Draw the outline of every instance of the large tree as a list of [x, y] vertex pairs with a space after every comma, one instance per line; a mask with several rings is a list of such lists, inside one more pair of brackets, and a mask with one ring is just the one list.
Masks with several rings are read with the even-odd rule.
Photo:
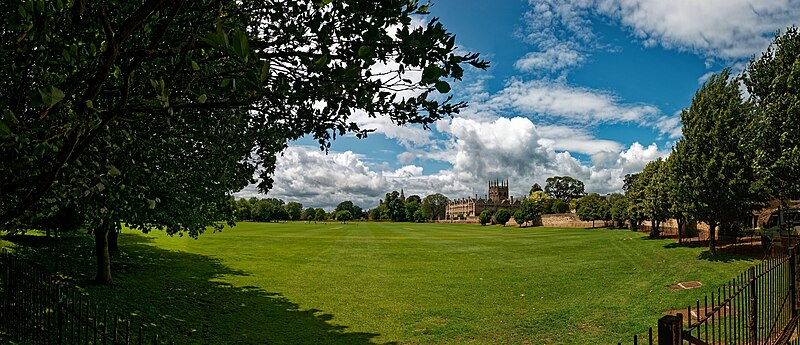
[[444, 219], [446, 211], [447, 204], [449, 203], [449, 199], [445, 196], [439, 193], [435, 193], [427, 196], [422, 200], [421, 210], [427, 220]]
[[671, 154], [666, 161], [668, 177], [663, 183], [668, 184], [667, 192], [669, 204], [669, 212], [671, 217], [675, 219], [678, 227], [678, 242], [682, 243], [686, 225], [694, 213], [694, 205], [692, 195], [692, 179], [688, 171], [684, 171], [689, 167], [682, 162], [685, 158], [685, 151], [682, 147], [684, 142], [679, 142], [673, 149]]
[[758, 180], [755, 186], [766, 192], [769, 196], [783, 200], [800, 198], [800, 122], [800, 57], [800, 34], [797, 27], [789, 27], [783, 35], [778, 34], [770, 46], [758, 59], [753, 58], [745, 70], [742, 79], [750, 95], [750, 103], [755, 107], [755, 115], [745, 138], [754, 152], [753, 163]]
[[303, 206], [301, 203], [295, 202], [289, 202], [284, 207], [289, 216], [289, 220], [296, 221], [301, 219], [302, 214]]
[[630, 223], [631, 230], [638, 231], [639, 227], [646, 217], [644, 210], [644, 185], [645, 187], [648, 179], [642, 178], [642, 173], [637, 173], [633, 174], [627, 174], [624, 178], [623, 190], [628, 201], [627, 205], [628, 207], [626, 212], [625, 212]]
[[751, 186], [754, 179], [746, 144], [740, 139], [746, 136], [746, 126], [749, 120], [750, 111], [743, 102], [737, 79], [732, 79], [727, 69], [712, 77], [696, 93], [689, 108], [681, 112], [684, 137], [680, 140], [677, 148], [681, 157], [679, 170], [685, 172], [693, 204], [691, 208], [692, 217], [709, 225], [709, 248], [712, 255], [716, 253], [716, 232], [718, 225], [721, 232], [730, 229], [735, 221], [746, 218], [751, 210], [755, 208], [759, 197], [752, 192]]
[[592, 228], [595, 228], [595, 221], [600, 220], [610, 220], [611, 218], [609, 204], [605, 198], [596, 193], [591, 193], [577, 200], [576, 213], [581, 221], [592, 221]]
[[569, 176], [554, 176], [547, 179], [544, 190], [552, 199], [559, 199], [563, 201], [568, 202], [574, 199], [582, 197], [585, 195], [584, 186], [583, 182]]
[[[362, 138], [370, 131], [359, 127], [350, 117], [357, 112], [369, 117], [386, 116], [398, 124], [415, 123], [425, 125], [456, 112], [466, 105], [438, 95], [450, 92], [448, 81], [461, 79], [464, 63], [485, 69], [486, 63], [475, 54], [455, 54], [455, 38], [435, 19], [417, 26], [416, 14], [427, 14], [427, 6], [414, 1], [245, 1], [221, 0], [174, 1], [8, 1], [0, 3], [0, 11], [6, 15], [0, 26], [0, 71], [11, 79], [0, 85], [0, 158], [0, 223], [19, 229], [24, 218], [43, 217], [68, 204], [84, 205], [89, 225], [95, 230], [98, 248], [107, 247], [108, 228], [122, 221], [146, 229], [159, 226], [171, 234], [185, 231], [194, 236], [219, 220], [233, 220], [228, 196], [250, 182], [256, 173], [262, 193], [271, 188], [276, 155], [292, 140], [309, 134], [325, 149], [336, 136], [351, 132]], [[107, 259], [98, 255], [98, 263], [110, 267]], [[405, 72], [421, 72], [416, 80]]]
[[669, 183], [669, 170], [664, 161], [660, 157], [658, 159], [650, 162], [646, 165], [640, 176], [639, 182], [643, 188], [643, 208], [644, 216], [651, 221], [651, 225], [650, 238], [656, 238], [660, 237], [660, 227], [663, 222], [670, 218], [670, 203], [668, 190], [670, 186]]

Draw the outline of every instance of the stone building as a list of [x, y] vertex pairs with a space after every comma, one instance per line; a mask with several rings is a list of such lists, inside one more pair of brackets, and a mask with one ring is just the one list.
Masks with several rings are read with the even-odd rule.
[[489, 182], [489, 189], [485, 199], [480, 197], [479, 199], [477, 193], [474, 198], [470, 197], [451, 200], [446, 207], [446, 220], [468, 219], [476, 217], [483, 211], [488, 210], [493, 213], [502, 208], [508, 209], [512, 213], [518, 209], [521, 203], [520, 199], [515, 199], [509, 195], [508, 186], [508, 181], [501, 181], [498, 180]]

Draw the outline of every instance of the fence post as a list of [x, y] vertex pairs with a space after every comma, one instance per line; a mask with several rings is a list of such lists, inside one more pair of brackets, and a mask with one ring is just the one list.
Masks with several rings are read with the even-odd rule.
[[682, 314], [678, 313], [677, 316], [667, 315], [658, 320], [658, 345], [682, 345]]
[[63, 304], [64, 304], [62, 288], [63, 284], [62, 283], [58, 283], [56, 291], [57, 295], [57, 330], [56, 334], [57, 338], [57, 343], [62, 345], [63, 341], [63, 321], [64, 323], [63, 316]]
[[797, 263], [796, 258], [795, 247], [791, 247], [789, 250], [789, 268], [790, 278], [789, 282], [790, 296], [790, 304], [791, 308], [790, 313], [792, 321], [797, 317], [797, 294], [796, 283], [797, 279], [796, 272], [796, 265]]
[[748, 273], [750, 296], [750, 305], [748, 325], [751, 337], [751, 344], [755, 345], [758, 344], [757, 330], [757, 312], [758, 308], [756, 288], [756, 284], [755, 267], [751, 267], [748, 269]]
[[4, 281], [3, 298], [4, 308], [2, 314], [3, 319], [2, 321], [5, 329], [7, 320], [9, 317], [8, 313], [11, 307], [11, 270], [10, 263], [8, 259], [8, 254], [4, 248], [2, 254], [2, 263], [4, 267]]

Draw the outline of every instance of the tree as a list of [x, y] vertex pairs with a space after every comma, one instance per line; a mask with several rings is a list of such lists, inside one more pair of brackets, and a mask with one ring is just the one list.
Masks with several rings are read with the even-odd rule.
[[503, 225], [504, 226], [510, 220], [511, 216], [511, 214], [509, 210], [504, 208], [499, 208], [495, 213], [495, 219], [498, 223]]
[[350, 211], [348, 210], [344, 210], [336, 212], [336, 219], [344, 223], [353, 219], [353, 217]]
[[420, 197], [416, 195], [413, 195], [405, 199], [405, 220], [409, 221], [414, 222], [416, 221], [415, 216], [416, 212], [420, 210], [421, 205], [421, 201]]
[[346, 210], [351, 213], [353, 219], [360, 219], [364, 217], [362, 208], [360, 206], [356, 205], [351, 201], [347, 200], [349, 201], [344, 201], [338, 204], [334, 211], [337, 214], [342, 211]]
[[592, 228], [595, 228], [595, 220], [606, 220], [610, 219], [610, 209], [606, 199], [596, 193], [591, 193], [584, 197], [577, 200], [576, 213], [581, 221], [592, 221]]
[[749, 212], [755, 208], [759, 199], [758, 195], [751, 190], [751, 184], [754, 179], [746, 144], [738, 139], [746, 136], [746, 126], [750, 112], [743, 102], [737, 81], [731, 78], [727, 69], [717, 75], [713, 75], [696, 93], [689, 108], [681, 112], [684, 137], [679, 141], [678, 148], [682, 156], [680, 170], [687, 173], [692, 199], [691, 214], [693, 218], [709, 225], [709, 248], [712, 255], [716, 254], [716, 229], [718, 225], [723, 232], [732, 228], [733, 222], [747, 217]]
[[585, 195], [584, 186], [583, 182], [580, 181], [569, 176], [555, 176], [547, 179], [544, 190], [552, 199], [559, 199], [563, 201], [568, 202], [573, 199], [581, 197]]
[[623, 228], [625, 220], [629, 219], [628, 212], [629, 204], [628, 199], [624, 196], [620, 194], [615, 194], [616, 196], [611, 198], [610, 205], [610, 210], [611, 219], [615, 227], [619, 228]]
[[[377, 2], [300, 0], [280, 3], [256, 1], [180, 1], [148, 0], [138, 2], [42, 2], [40, 6], [13, 1], [0, 3], [0, 10], [7, 14], [0, 32], [0, 70], [14, 79], [0, 85], [2, 116], [0, 123], [0, 222], [14, 231], [22, 226], [21, 220], [44, 216], [67, 203], [82, 205], [100, 251], [106, 253], [108, 229], [122, 221], [144, 231], [154, 228], [197, 236], [209, 225], [221, 230], [220, 220], [234, 221], [228, 197], [251, 181], [257, 173], [261, 192], [270, 190], [277, 155], [292, 140], [310, 134], [326, 149], [334, 138], [351, 132], [362, 138], [370, 131], [359, 128], [349, 116], [357, 111], [373, 117], [386, 116], [398, 124], [428, 124], [459, 111], [466, 105], [436, 95], [450, 92], [449, 80], [460, 80], [465, 63], [482, 69], [488, 65], [475, 54], [455, 54], [454, 37], [435, 19], [420, 27], [412, 25], [412, 16], [427, 13], [427, 6], [414, 1]], [[421, 70], [420, 79], [408, 79], [404, 71]], [[409, 91], [417, 96], [394, 97], [397, 90]], [[105, 254], [100, 253], [97, 262], [110, 268]], [[110, 269], [102, 280], [110, 284]]]
[[765, 195], [783, 200], [800, 198], [800, 134], [797, 130], [800, 126], [800, 78], [798, 72], [800, 57], [800, 33], [797, 27], [789, 27], [784, 34], [777, 34], [767, 50], [757, 60], [754, 56], [743, 73], [742, 80], [750, 95], [749, 103], [754, 109], [754, 116], [743, 140], [753, 153], [753, 165], [756, 178], [752, 187]]
[[395, 222], [400, 222], [405, 221], [406, 215], [405, 200], [402, 198], [400, 198], [400, 193], [394, 191], [390, 193], [386, 193], [384, 203], [386, 213], [385, 218], [391, 220]]
[[641, 174], [640, 180], [643, 185], [643, 210], [645, 217], [651, 221], [651, 227], [650, 238], [656, 238], [660, 237], [660, 224], [666, 221], [670, 216], [670, 204], [668, 191], [669, 185], [669, 170], [664, 161], [660, 157], [656, 160], [648, 163]]
[[531, 195], [535, 192], [539, 191], [543, 191], [542, 187], [537, 183], [534, 183], [531, 188], [529, 192], [529, 195]]
[[374, 221], [381, 220], [381, 215], [382, 213], [381, 206], [377, 207], [374, 208], [369, 211], [369, 218]]
[[253, 220], [252, 213], [252, 206], [248, 200], [241, 198], [235, 202], [235, 216], [237, 220]]
[[626, 212], [628, 219], [630, 222], [631, 230], [638, 231], [639, 227], [646, 217], [644, 210], [644, 187], [649, 179], [641, 179], [641, 173], [634, 174], [627, 174], [624, 178], [623, 190], [628, 201], [628, 208]]
[[323, 221], [327, 219], [327, 214], [324, 209], [320, 208], [318, 208], [315, 213], [315, 220], [319, 221]]
[[289, 220], [296, 221], [301, 219], [303, 206], [301, 203], [295, 202], [290, 202], [286, 204], [285, 209], [288, 214], [288, 216]]
[[524, 227], [527, 222], [532, 221], [541, 216], [542, 212], [542, 205], [547, 197], [542, 190], [533, 193], [530, 197], [526, 198], [521, 202], [520, 206], [514, 213], [514, 218], [520, 227]]
[[303, 212], [301, 219], [309, 221], [311, 221], [315, 220], [316, 213], [316, 209], [312, 207], [308, 208], [306, 208]]
[[566, 213], [570, 212], [570, 207], [568, 203], [560, 199], [551, 199], [553, 200], [551, 204], [550, 212], [548, 213]]
[[449, 199], [445, 196], [439, 193], [435, 193], [427, 196], [423, 199], [421, 209], [427, 220], [442, 219], [445, 217], [446, 209]]
[[682, 148], [683, 142], [678, 142], [676, 147], [674, 147], [671, 154], [666, 161], [668, 173], [668, 180], [663, 182], [668, 184], [667, 192], [669, 203], [669, 210], [670, 216], [676, 220], [678, 228], [678, 242], [682, 243], [684, 229], [688, 221], [695, 212], [693, 208], [695, 205], [692, 201], [692, 180], [689, 171], [683, 170], [689, 167], [683, 163], [685, 152]]
[[485, 225], [491, 222], [492, 214], [489, 210], [483, 210], [479, 215], [478, 219], [481, 225]]

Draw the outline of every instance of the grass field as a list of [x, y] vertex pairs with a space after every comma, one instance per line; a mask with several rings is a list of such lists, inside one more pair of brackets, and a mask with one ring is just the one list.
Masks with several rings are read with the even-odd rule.
[[[85, 292], [132, 317], [135, 322], [148, 322], [178, 343], [360, 344], [383, 343], [414, 344], [601, 344], [632, 343], [633, 334], [644, 334], [666, 310], [685, 307], [755, 262], [731, 255], [706, 260], [703, 248], [678, 246], [671, 240], [651, 240], [628, 230], [489, 227], [470, 225], [389, 223], [311, 224], [293, 223], [243, 223], [219, 233], [206, 233], [198, 239], [170, 237], [158, 232], [145, 235], [126, 231], [120, 239], [121, 253], [113, 258], [114, 287], [98, 287], [85, 284], [94, 272], [90, 236], [64, 238], [59, 255], [75, 259], [59, 260], [62, 271], [86, 287]], [[17, 247], [21, 254], [52, 259], [52, 244]], [[705, 284], [704, 288], [671, 292], [666, 285], [697, 279]]]

